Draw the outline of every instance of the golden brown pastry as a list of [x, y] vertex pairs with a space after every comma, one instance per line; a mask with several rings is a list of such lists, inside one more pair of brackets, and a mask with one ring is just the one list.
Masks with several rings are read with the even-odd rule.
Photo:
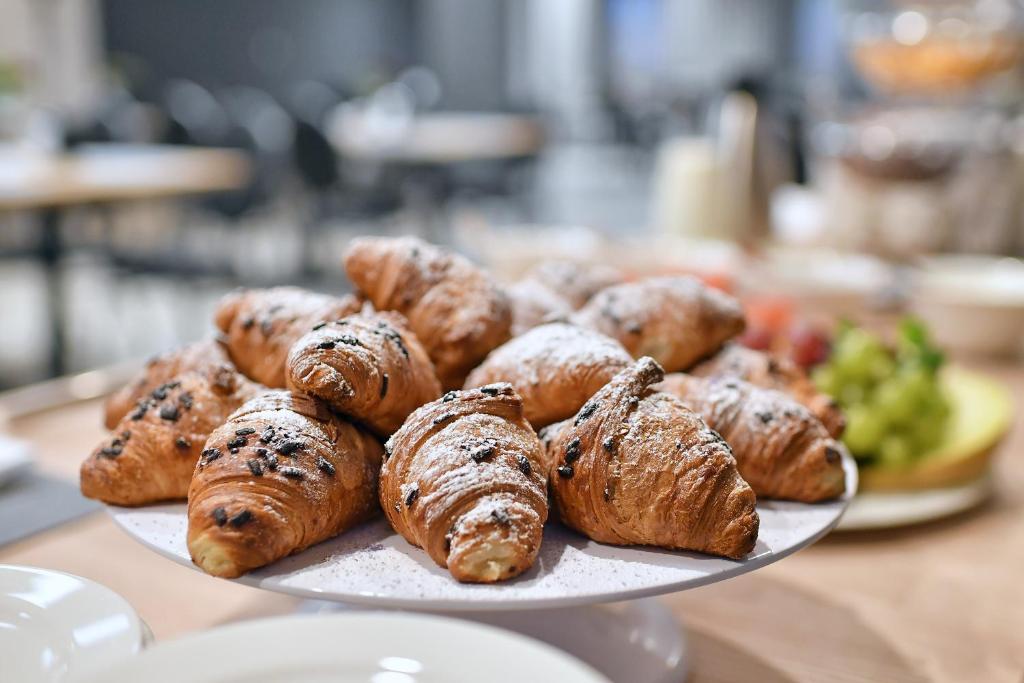
[[83, 463], [80, 469], [80, 485], [83, 495], [116, 505], [133, 506], [185, 498], [196, 463], [210, 433], [244, 402], [265, 388], [249, 381], [227, 363], [187, 372], [155, 388], [137, 403], [135, 408], [118, 422], [110, 439], [103, 442]]
[[424, 549], [438, 565], [445, 566], [458, 581], [488, 583], [510, 578], [527, 571], [536, 558], [548, 509], [545, 466], [541, 443], [522, 415], [522, 402], [509, 384], [497, 384], [466, 391], [453, 391], [415, 411], [388, 443], [381, 474], [380, 501], [393, 528], [409, 542]]
[[287, 360], [287, 380], [289, 388], [315, 396], [327, 402], [331, 407], [365, 425], [379, 435], [387, 436], [397, 430], [412, 411], [421, 405], [438, 398], [442, 392], [431, 361], [415, 336], [405, 328], [405, 319], [394, 311], [353, 315], [339, 320], [319, 323], [293, 345]]
[[381, 444], [369, 434], [331, 413], [319, 399], [275, 390], [247, 402], [209, 437], [189, 488], [187, 545], [194, 563], [213, 576], [235, 577], [332, 537], [377, 514], [377, 484], [382, 452]]
[[690, 277], [659, 277], [610, 287], [601, 291], [573, 316], [573, 322], [590, 327], [617, 340], [635, 357], [651, 356], [670, 372], [682, 370], [717, 350], [723, 343], [743, 330], [745, 324], [742, 309], [735, 299]]
[[232, 366], [223, 347], [215, 340], [210, 339], [197, 342], [174, 350], [151, 359], [147, 363], [145, 367], [130, 383], [108, 397], [104, 407], [105, 416], [104, 421], [106, 428], [113, 430], [124, 416], [132, 410], [140, 400], [148, 397], [153, 390], [187, 371], [201, 371], [207, 368], [222, 365]]
[[344, 264], [350, 279], [364, 293], [378, 310], [397, 310], [408, 319], [410, 328], [420, 340], [433, 362], [444, 389], [460, 388], [470, 370], [492, 350], [510, 337], [511, 313], [508, 298], [487, 274], [462, 257], [412, 237], [392, 238], [366, 237], [354, 240], [345, 253]]
[[740, 475], [727, 443], [675, 397], [648, 389], [663, 378], [663, 371], [652, 358], [643, 358], [619, 374], [584, 405], [575, 418], [550, 426], [542, 434], [552, 471], [550, 476], [555, 508], [564, 523], [596, 541], [618, 545], [637, 544], [698, 551], [739, 560], [754, 548], [759, 524], [755, 494]]
[[804, 371], [790, 360], [776, 357], [763, 352], [747, 348], [739, 344], [733, 343], [727, 345], [714, 356], [694, 367], [689, 373], [698, 376], [732, 376], [762, 388], [778, 390], [788, 394], [811, 411], [822, 423], [833, 438], [839, 438], [845, 427], [845, 418], [839, 406], [831, 397], [819, 391]]
[[561, 260], [551, 260], [540, 263], [527, 272], [522, 280], [537, 282], [566, 300], [573, 309], [579, 309], [601, 290], [625, 281], [625, 274], [611, 266], [599, 264], [590, 264]]
[[506, 289], [511, 304], [512, 324], [511, 332], [513, 336], [518, 336], [537, 326], [548, 322], [567, 319], [573, 310], [566, 300], [537, 281], [527, 279], [514, 283]]
[[467, 378], [466, 389], [503, 381], [510, 382], [522, 398], [525, 417], [536, 430], [574, 415], [587, 400], [621, 370], [632, 364], [632, 358], [618, 342], [590, 329], [564, 323], [551, 323], [537, 327], [497, 348]]
[[357, 312], [362, 308], [362, 301], [351, 295], [340, 298], [312, 292], [294, 287], [276, 287], [267, 289], [238, 290], [227, 295], [220, 302], [215, 313], [215, 324], [222, 331], [229, 356], [239, 370], [252, 379], [272, 388], [283, 388], [285, 384], [285, 363], [290, 346], [316, 324], [322, 321], [338, 319]]
[[701, 378], [675, 372], [654, 388], [678, 396], [686, 406], [694, 411], [731, 446], [741, 474], [758, 496], [812, 503], [835, 498], [846, 490], [840, 445], [830, 437], [818, 419], [788, 395], [772, 390], [760, 388], [733, 377]]

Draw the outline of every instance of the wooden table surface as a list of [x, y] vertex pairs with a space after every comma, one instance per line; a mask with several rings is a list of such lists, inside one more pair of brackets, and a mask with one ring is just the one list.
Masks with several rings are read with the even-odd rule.
[[235, 150], [163, 145], [136, 145], [104, 143], [83, 146], [72, 152], [57, 154], [28, 154], [6, 151], [0, 153], [0, 210], [28, 210], [94, 203], [149, 199], [236, 189], [245, 183], [249, 173], [249, 163], [245, 155]]
[[[986, 507], [955, 519], [893, 531], [833, 535], [790, 558], [741, 578], [662, 598], [687, 626], [694, 665], [690, 680], [698, 683], [735, 681], [892, 682], [913, 681], [1022, 683], [1024, 678], [1024, 431], [1020, 416], [996, 463], [997, 497]], [[296, 599], [210, 578], [163, 559], [120, 532], [102, 512], [1, 548], [0, 561], [69, 571], [98, 581], [127, 597], [161, 640], [241, 618], [286, 613], [296, 608]], [[99, 401], [88, 401], [12, 419], [4, 430], [37, 446], [41, 469], [60, 476], [75, 478], [80, 461], [102, 436]], [[974, 366], [1002, 377], [1012, 388], [1016, 405], [1024, 405], [1024, 367], [1005, 365]]]

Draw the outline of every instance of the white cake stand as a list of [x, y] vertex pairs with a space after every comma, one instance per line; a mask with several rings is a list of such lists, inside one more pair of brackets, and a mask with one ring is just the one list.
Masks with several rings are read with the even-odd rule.
[[[332, 603], [449, 614], [507, 628], [555, 645], [588, 662], [612, 680], [645, 683], [682, 681], [686, 674], [684, 637], [673, 615], [658, 602], [640, 598], [689, 589], [744, 574], [781, 559], [817, 541], [837, 524], [857, 488], [857, 469], [851, 457], [844, 455], [847, 494], [835, 501], [813, 505], [773, 501], [759, 502], [760, 530], [755, 550], [743, 561], [731, 561], [699, 554], [635, 547], [615, 547], [592, 542], [557, 524], [548, 524], [536, 566], [515, 580], [495, 585], [461, 585], [420, 550], [409, 545], [382, 518], [235, 580], [242, 584]], [[158, 553], [193, 569], [186, 545], [186, 504], [172, 504], [139, 508], [107, 507], [114, 520], [129, 534]], [[607, 607], [601, 604], [634, 599], [632, 603]]]

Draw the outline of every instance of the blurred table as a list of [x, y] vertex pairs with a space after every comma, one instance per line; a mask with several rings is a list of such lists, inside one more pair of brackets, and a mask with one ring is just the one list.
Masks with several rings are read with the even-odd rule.
[[[719, 584], [662, 598], [688, 627], [696, 683], [747, 681], [848, 682], [985, 681], [993, 683], [1021, 683], [1024, 667], [1024, 514], [1024, 421], [1018, 413], [1014, 431], [1003, 446], [996, 465], [997, 497], [991, 504], [971, 514], [946, 521], [899, 530], [858, 534], [834, 534], [812, 547], [763, 570]], [[236, 619], [289, 612], [297, 606], [296, 599], [210, 578], [168, 561], [125, 536], [103, 512], [0, 549], [0, 563], [28, 564], [72, 572], [98, 581], [125, 595], [160, 638], [172, 637]], [[99, 401], [92, 400], [12, 418], [6, 430], [37, 445], [41, 470], [61, 476], [75, 478], [80, 461], [102, 436]], [[1024, 405], [1024, 367], [1014, 364], [971, 365], [1009, 382], [1017, 405]]]
[[12, 148], [0, 148], [0, 212], [30, 211], [36, 214], [40, 232], [39, 258], [46, 270], [48, 285], [48, 301], [51, 330], [51, 349], [50, 370], [53, 375], [62, 374], [64, 367], [65, 337], [60, 260], [63, 254], [60, 227], [64, 211], [72, 207], [175, 197], [237, 189], [245, 184], [249, 174], [249, 163], [244, 154], [232, 150], [174, 146], [109, 144], [83, 145], [72, 152], [57, 154], [28, 153]]

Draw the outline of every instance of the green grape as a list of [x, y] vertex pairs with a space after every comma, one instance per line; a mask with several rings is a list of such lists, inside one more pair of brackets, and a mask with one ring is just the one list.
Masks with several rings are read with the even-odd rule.
[[819, 366], [812, 371], [812, 379], [819, 390], [833, 397], [839, 396], [841, 387], [841, 383], [837, 374], [834, 368], [827, 364]]
[[919, 405], [918, 399], [914, 394], [899, 377], [891, 377], [878, 385], [872, 397], [872, 402], [875, 408], [887, 416], [889, 422], [896, 425], [904, 425], [912, 422], [918, 413]]
[[903, 466], [909, 464], [916, 455], [912, 445], [907, 437], [897, 434], [889, 434], [882, 439], [878, 449], [878, 458], [881, 463], [890, 466]]
[[941, 442], [946, 426], [944, 418], [935, 418], [922, 415], [908, 428], [908, 437], [913, 445], [915, 454], [920, 455], [932, 449]]
[[847, 426], [843, 436], [843, 440], [853, 455], [859, 458], [869, 457], [874, 455], [886, 432], [886, 423], [880, 414], [865, 405], [852, 405], [847, 412]]

